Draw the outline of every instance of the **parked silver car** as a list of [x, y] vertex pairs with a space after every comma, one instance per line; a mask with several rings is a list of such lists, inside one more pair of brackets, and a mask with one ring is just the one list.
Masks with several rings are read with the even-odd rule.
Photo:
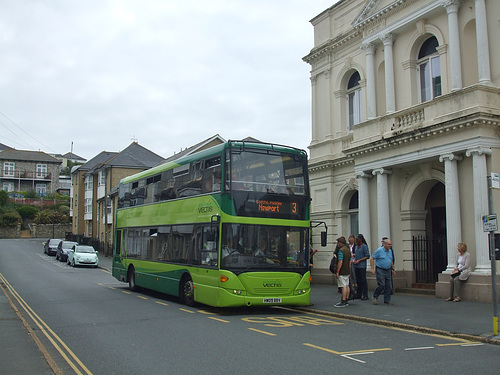
[[57, 248], [59, 244], [62, 240], [60, 239], [50, 239], [45, 242], [44, 245], [44, 253], [48, 254], [49, 255], [56, 255], [57, 251]]
[[90, 266], [97, 267], [99, 262], [97, 252], [92, 246], [82, 245], [74, 245], [70, 251], [68, 255], [67, 264], [71, 264], [74, 267], [78, 265], [86, 265]]

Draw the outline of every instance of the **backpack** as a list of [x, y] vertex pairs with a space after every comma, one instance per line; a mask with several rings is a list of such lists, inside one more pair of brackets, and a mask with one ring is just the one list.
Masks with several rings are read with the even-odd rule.
[[332, 273], [336, 274], [337, 270], [337, 257], [335, 256], [333, 256], [330, 263], [329, 269]]

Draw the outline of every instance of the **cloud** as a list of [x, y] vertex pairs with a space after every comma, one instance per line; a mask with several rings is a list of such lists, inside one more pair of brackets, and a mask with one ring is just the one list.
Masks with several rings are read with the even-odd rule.
[[165, 157], [217, 133], [228, 140], [251, 136], [263, 140], [305, 148], [309, 144], [311, 132], [309, 66], [300, 60], [313, 46], [313, 28], [307, 21], [333, 4], [329, 1], [224, 1], [101, 1], [92, 0], [83, 2], [51, 1], [7, 1], [0, 4], [0, 41], [2, 52], [0, 63], [0, 127], [0, 142], [21, 149], [40, 149], [47, 152], [66, 153], [74, 141], [74, 152], [89, 159], [103, 150], [118, 151], [128, 146], [134, 136], [144, 146]]

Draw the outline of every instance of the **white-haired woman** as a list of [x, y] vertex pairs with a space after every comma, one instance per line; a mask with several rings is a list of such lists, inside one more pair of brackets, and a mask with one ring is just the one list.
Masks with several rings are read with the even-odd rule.
[[460, 293], [463, 285], [467, 280], [470, 274], [470, 255], [467, 251], [467, 244], [460, 242], [457, 246], [458, 253], [457, 256], [457, 265], [451, 274], [450, 279], [450, 294], [446, 301], [461, 302]]

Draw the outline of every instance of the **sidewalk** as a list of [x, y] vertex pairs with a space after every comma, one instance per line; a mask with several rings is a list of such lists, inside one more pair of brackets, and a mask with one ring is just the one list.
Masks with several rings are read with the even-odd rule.
[[[398, 326], [402, 328], [411, 329], [442, 334], [451, 334], [485, 342], [500, 344], [500, 337], [493, 338], [493, 303], [482, 303], [463, 301], [457, 303], [447, 302], [442, 299], [430, 296], [402, 294], [395, 293], [392, 297], [393, 305], [384, 305], [383, 296], [379, 296], [379, 305], [373, 305], [371, 299], [364, 301], [357, 300], [349, 301], [349, 306], [345, 308], [335, 308], [334, 304], [340, 301], [336, 285], [313, 284], [311, 301], [313, 305], [302, 309], [308, 311], [377, 324]], [[100, 255], [100, 267], [105, 268], [111, 271], [112, 258]], [[372, 297], [373, 291], [370, 291], [368, 296]]]

